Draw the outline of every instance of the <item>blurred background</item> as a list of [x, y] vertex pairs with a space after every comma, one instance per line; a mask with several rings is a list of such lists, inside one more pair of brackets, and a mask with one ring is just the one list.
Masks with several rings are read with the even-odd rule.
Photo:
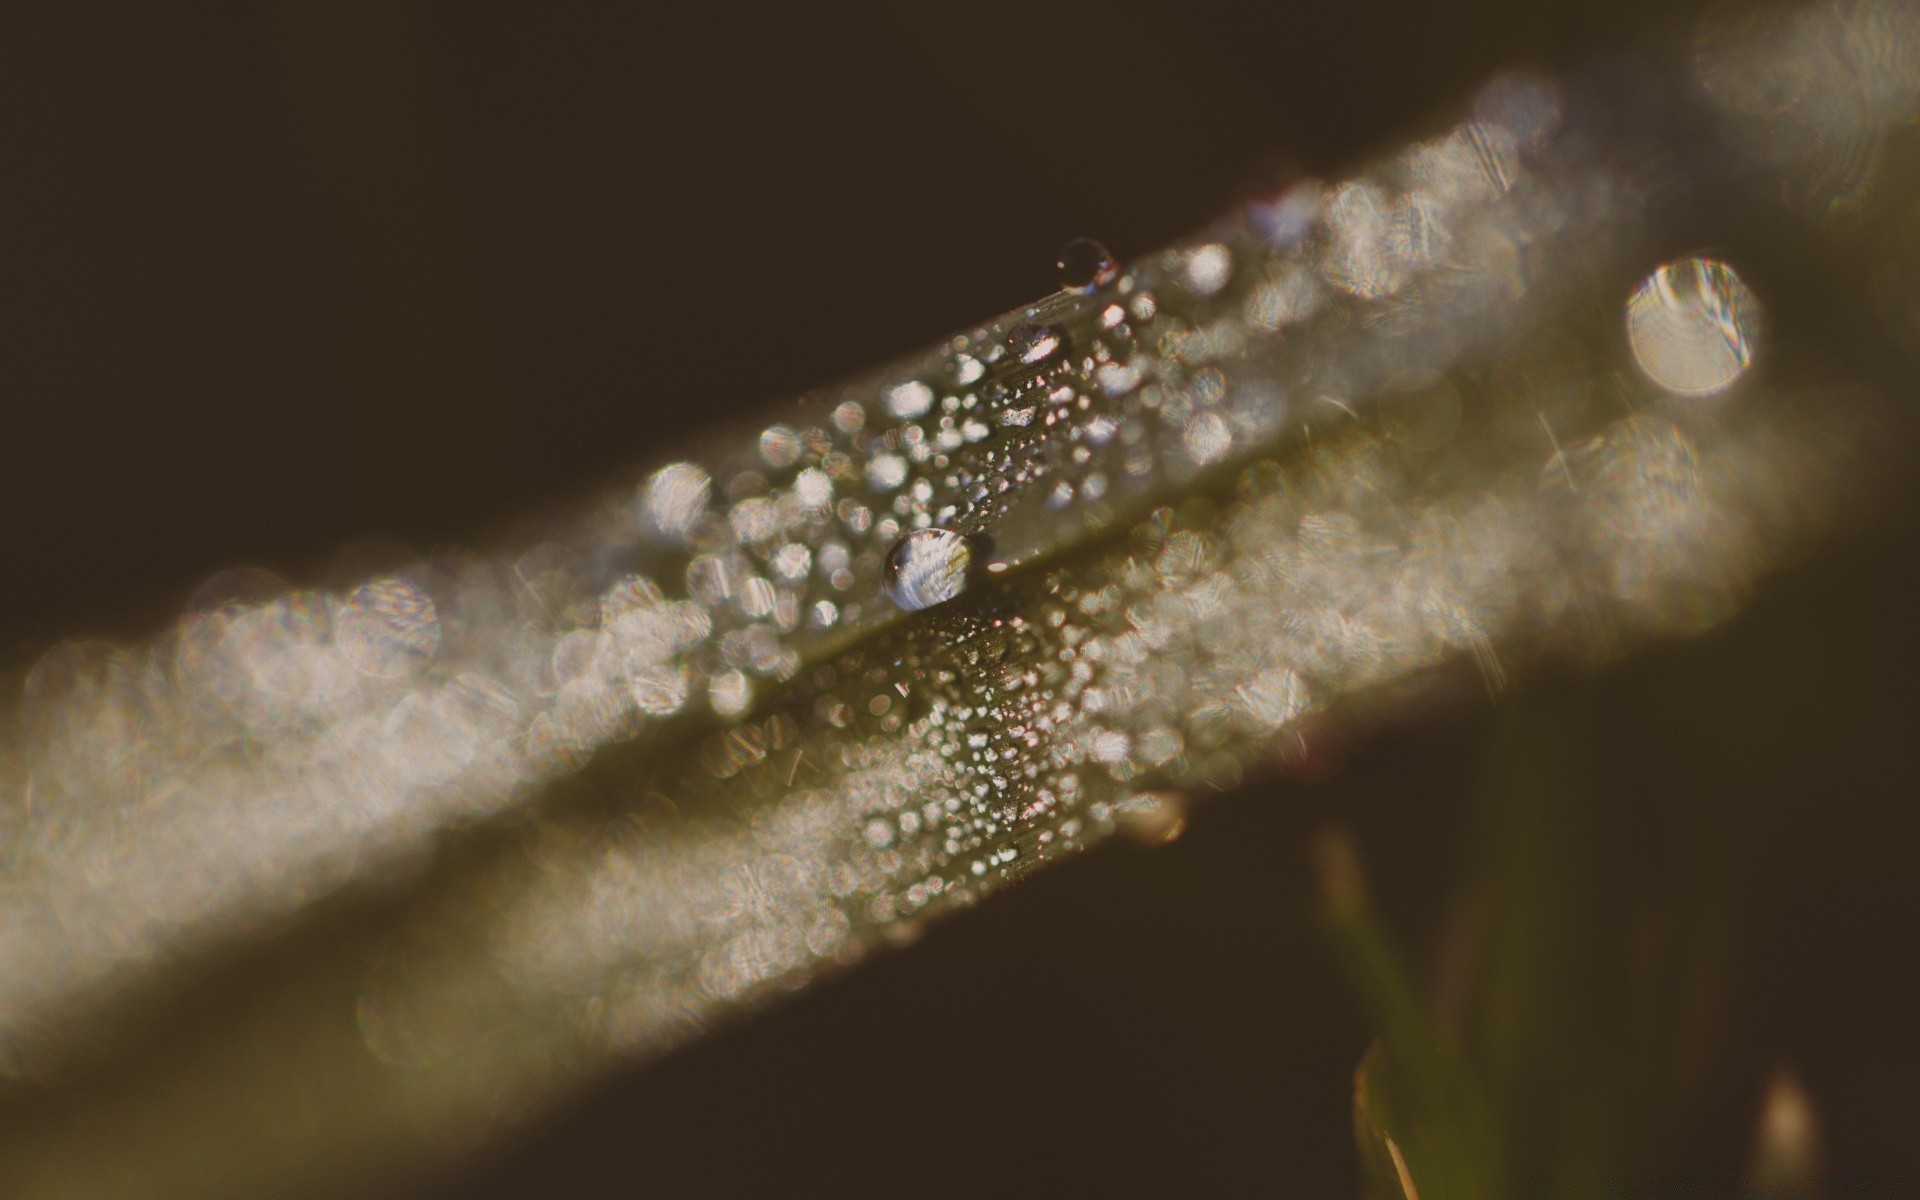
[[[23, 670], [55, 636], [150, 633], [216, 568], [259, 563], [303, 583], [338, 583], [399, 548], [484, 543], [639, 462], [663, 459], [690, 429], [870, 366], [1051, 290], [1059, 245], [1092, 234], [1127, 258], [1195, 229], [1252, 187], [1341, 167], [1444, 125], [1486, 75], [1683, 44], [1701, 5], [1673, 0], [1119, 4], [930, 3], [768, 11], [619, 5], [348, 3], [144, 6], [20, 3], [0, 14], [0, 357], [10, 417], [0, 473], [0, 670]], [[1309, 849], [1327, 827], [1348, 830], [1385, 928], [1435, 995], [1473, 905], [1524, 903], [1537, 920], [1513, 936], [1540, 973], [1511, 1029], [1541, 1095], [1578, 1091], [1616, 1047], [1664, 1046], [1676, 1099], [1635, 1160], [1688, 1179], [1730, 1177], [1750, 1167], [1769, 1082], [1790, 1077], [1814, 1106], [1827, 1171], [1903, 1179], [1920, 1111], [1919, 873], [1915, 507], [1909, 494], [1765, 590], [1746, 614], [1707, 640], [1667, 648], [1597, 681], [1546, 680], [1497, 711], [1440, 712], [1386, 732], [1315, 783], [1268, 781], [1202, 807], [1184, 839], [1161, 849], [1108, 846], [934, 929], [922, 942], [595, 1090], [399, 1196], [847, 1193], [1356, 1194], [1352, 1077], [1375, 1029], [1322, 918]], [[1634, 965], [1651, 958], [1685, 1000], [1647, 1033]]]

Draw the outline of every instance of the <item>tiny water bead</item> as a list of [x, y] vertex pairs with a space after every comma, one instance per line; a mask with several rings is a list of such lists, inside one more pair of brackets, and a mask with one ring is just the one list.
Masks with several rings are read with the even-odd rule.
[[1079, 294], [1089, 294], [1115, 281], [1120, 275], [1120, 265], [1103, 244], [1090, 238], [1078, 238], [1066, 244], [1056, 262], [1062, 291]]
[[902, 538], [889, 553], [885, 566], [885, 585], [888, 597], [904, 611], [919, 611], [951, 600], [966, 591], [973, 555], [967, 538], [953, 531], [936, 527], [913, 531]]
[[1677, 395], [1697, 397], [1717, 393], [1733, 385], [1752, 363], [1760, 327], [1760, 309], [1750, 290], [1730, 266], [1712, 258], [1690, 257], [1661, 266], [1637, 286], [1626, 307], [1626, 328], [1631, 351], [1640, 368], [1655, 384]]

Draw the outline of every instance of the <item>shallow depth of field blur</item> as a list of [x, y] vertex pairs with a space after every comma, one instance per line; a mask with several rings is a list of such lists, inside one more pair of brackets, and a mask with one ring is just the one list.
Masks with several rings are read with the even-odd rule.
[[[1632, 125], [1636, 90], [1679, 72], [1704, 92], [1714, 162], [1608, 163], [1634, 179], [1780, 170], [1777, 189], [1713, 191], [1635, 250], [1602, 312], [1570, 286], [1565, 323], [1605, 330], [1625, 395], [1677, 406], [1571, 463], [1539, 403], [1558, 505], [1592, 522], [1608, 580], [1567, 580], [1645, 616], [1646, 634], [1594, 649], [1561, 626], [1461, 634], [1468, 671], [1375, 719], [1304, 725], [1279, 771], [1218, 770], [1204, 803], [1132, 797], [1108, 825], [1125, 833], [920, 929], [889, 908], [863, 936], [902, 942], [739, 1018], [646, 1011], [647, 1058], [551, 1069], [567, 1089], [489, 1099], [500, 1120], [325, 1178], [396, 1196], [1043, 1193], [1193, 1195], [1905, 1195], [1920, 1112], [1919, 754], [1920, 501], [1910, 464], [1920, 333], [1920, 222], [1920, 15], [1895, 0], [1828, 1], [1829, 24], [1795, 26], [1772, 5], [1677, 3], [862, 4], [835, 13], [287, 1], [99, 13], [49, 2], [0, 15], [0, 376], [14, 416], [0, 472], [0, 678], [27, 707], [191, 611], [270, 613], [259, 647], [322, 620], [341, 694], [373, 695], [472, 631], [405, 580], [407, 563], [466, 570], [449, 548], [528, 543], [639, 465], [638, 520], [691, 545], [716, 484], [679, 454], [705, 431], [895, 358], [1057, 289], [1060, 246], [1092, 234], [1130, 262], [1241, 208], [1283, 222], [1297, 198], [1416, 141], [1446, 147], [1462, 111], [1576, 71]], [[344, 782], [270, 760], [298, 737], [209, 685], [256, 732], [232, 775], [394, 801], [360, 827], [321, 809], [281, 824], [48, 813], [56, 776], [128, 780], [166, 733], [106, 722], [60, 741], [67, 763], [0, 762], [24, 787], [0, 860], [57, 864], [1, 877], [0, 956], [0, 1176], [63, 1194], [47, 1145], [114, 1145], [145, 1072], [157, 1076], [337, 1000], [366, 1060], [286, 1059], [314, 1078], [418, 1066], [382, 963], [353, 964], [340, 997], [280, 994], [258, 980], [334, 979], [325, 959], [431, 879], [443, 830], [539, 868], [643, 908], [646, 832], [680, 812], [654, 791], [605, 844], [565, 823], [527, 837], [508, 808], [408, 810], [458, 770], [365, 744]], [[953, 601], [984, 557], [1095, 530], [1101, 482], [992, 544], [879, 513], [871, 561], [893, 542], [886, 619]], [[741, 716], [788, 679], [744, 641], [710, 679], [676, 667], [633, 683], [639, 714], [540, 735], [568, 772], [657, 715]], [[1843, 379], [1881, 407], [1795, 414], [1779, 445], [1722, 453], [1712, 479], [1683, 431], [1755, 378], [1781, 395]], [[795, 539], [787, 559], [833, 600], [794, 588], [785, 625], [833, 653], [878, 626], [841, 592], [859, 561]], [[505, 918], [525, 961], [557, 975], [603, 956], [562, 904]], [[1303, 712], [1298, 676], [1220, 658], [1237, 719], [1278, 729]], [[461, 751], [518, 787], [504, 700], [461, 677]], [[243, 1098], [187, 1092], [157, 1178], [188, 1178]], [[1196, 479], [1254, 432], [1208, 412], [1167, 453]], [[1436, 373], [1396, 383], [1387, 443], [1441, 442], [1419, 400], [1452, 387]], [[1116, 723], [1090, 759], [1144, 773], [1174, 758]], [[1393, 296], [1359, 234], [1335, 291], [1359, 303]], [[1204, 300], [1230, 251], [1207, 242], [1168, 273]], [[776, 475], [817, 450], [779, 423], [752, 443]], [[827, 904], [788, 940], [827, 961], [847, 923]], [[610, 613], [710, 619], [635, 586]], [[876, 448], [862, 478], [874, 493], [902, 488], [908, 460]], [[1244, 600], [1243, 650], [1298, 632]], [[111, 1177], [138, 1191], [153, 1144], [127, 1140]], [[885, 392], [879, 411], [917, 419], [934, 397], [920, 384]], [[1489, 639], [1553, 646], [1512, 680]], [[325, 613], [251, 602], [298, 586], [335, 595]], [[1449, 482], [1461, 513], [1512, 506], [1509, 493]], [[692, 850], [652, 876], [720, 891]], [[592, 936], [645, 941], [645, 916], [617, 912]], [[1847, 69], [1847, 104], [1794, 110]], [[1663, 554], [1602, 553], [1661, 526]], [[1356, 230], [1373, 192], [1329, 192]], [[748, 877], [742, 908], [792, 900]], [[308, 687], [314, 664], [253, 664]], [[193, 973], [147, 1004], [142, 977]], [[493, 904], [455, 880], [435, 904]], [[711, 993], [777, 978], [749, 964]], [[1103, 365], [1110, 399], [1140, 382]]]

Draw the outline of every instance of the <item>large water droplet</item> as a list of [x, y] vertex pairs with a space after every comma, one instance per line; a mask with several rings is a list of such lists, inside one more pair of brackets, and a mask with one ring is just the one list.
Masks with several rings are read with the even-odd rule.
[[1091, 238], [1076, 238], [1064, 247], [1056, 263], [1061, 289], [1066, 292], [1082, 294], [1090, 293], [1115, 281], [1120, 273], [1119, 264], [1105, 246]]
[[898, 542], [888, 556], [885, 566], [885, 588], [890, 599], [905, 611], [918, 611], [954, 599], [966, 590], [973, 554], [967, 539], [958, 533], [938, 527], [912, 531]]
[[1007, 349], [1023, 364], [1032, 365], [1043, 363], [1062, 353], [1066, 343], [1064, 331], [1052, 325], [1020, 324], [1011, 329], [1006, 338]]
[[1694, 257], [1661, 266], [1638, 286], [1628, 302], [1626, 320], [1629, 345], [1640, 368], [1660, 387], [1683, 396], [1705, 396], [1729, 388], [1752, 363], [1760, 325], [1759, 304], [1731, 266], [1710, 258]]

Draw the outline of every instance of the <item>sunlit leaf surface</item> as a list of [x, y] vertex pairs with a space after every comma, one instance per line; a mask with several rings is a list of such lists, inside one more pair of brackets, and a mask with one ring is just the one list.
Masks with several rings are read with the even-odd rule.
[[[1855, 2], [1705, 33], [1662, 70], [1494, 80], [1455, 125], [1341, 182], [1303, 182], [1233, 213], [1189, 242], [1116, 270], [1085, 246], [1066, 256], [1063, 291], [862, 380], [810, 395], [645, 467], [592, 510], [517, 546], [436, 557], [327, 595], [246, 573], [213, 580], [179, 624], [145, 645], [66, 644], [32, 668], [0, 756], [0, 1067], [24, 1113], [0, 1166], [0, 1193], [50, 1196], [242, 1194], [352, 1162], [411, 1161], [463, 1144], [610, 1063], [672, 1046], [736, 1009], [812, 982], [1115, 832], [1153, 842], [1177, 835], [1189, 800], [1263, 770], [1318, 771], [1327, 733], [1361, 729], [1438, 690], [1501, 693], [1543, 667], [1582, 668], [1726, 620], [1762, 578], [1884, 483], [1890, 345], [1912, 331], [1911, 167], [1894, 135], [1920, 92], [1920, 29], [1906, 6]], [[194, 1005], [212, 971], [245, 976], [211, 1014]], [[363, 905], [349, 919], [300, 921], [344, 891]], [[137, 1055], [160, 1021], [173, 1049]]]

